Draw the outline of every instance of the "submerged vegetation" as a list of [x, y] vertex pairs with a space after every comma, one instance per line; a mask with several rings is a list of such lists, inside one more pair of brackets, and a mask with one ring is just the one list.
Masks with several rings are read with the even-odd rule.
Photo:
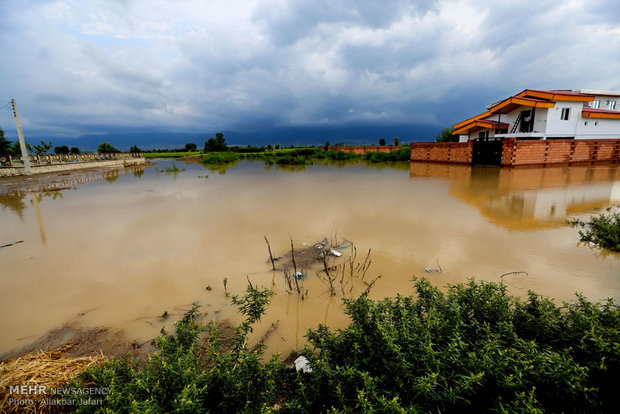
[[[611, 250], [616, 252], [620, 252], [620, 212], [612, 212], [609, 214], [602, 214], [591, 217], [589, 221], [585, 222], [578, 219], [570, 222], [573, 226], [579, 226], [585, 230], [579, 230], [581, 241]], [[608, 208], [608, 213], [612, 210]]]
[[146, 159], [165, 158], [180, 158], [188, 156], [196, 156], [202, 154], [198, 151], [194, 151], [190, 152], [184, 151], [179, 151], [175, 152], [169, 151], [171, 152], [157, 152], [143, 153], [143, 155]]
[[299, 148], [289, 149], [267, 150], [263, 148], [234, 148], [229, 151], [217, 152], [212, 152], [204, 155], [202, 160], [205, 165], [213, 165], [224, 164], [234, 162], [244, 159], [263, 161], [267, 165], [311, 165], [325, 161], [360, 161], [365, 160], [373, 163], [393, 161], [406, 161], [410, 159], [410, 150], [407, 146], [387, 153], [370, 152], [363, 156], [355, 153], [336, 150], [327, 150], [312, 148]]
[[533, 293], [524, 301], [508, 295], [503, 284], [471, 282], [450, 287], [444, 294], [424, 279], [414, 279], [416, 295], [373, 301], [366, 294], [342, 301], [352, 322], [347, 328], [333, 332], [323, 325], [306, 333], [310, 344], [301, 353], [309, 362], [309, 369], [297, 371], [276, 356], [263, 362], [264, 346], [248, 347], [248, 336], [265, 311], [272, 292], [249, 285], [245, 296], [231, 298], [246, 318], [231, 337], [224, 336], [216, 324], [201, 326], [199, 309], [196, 305], [177, 323], [174, 335], [163, 331], [154, 342], [158, 351], [140, 365], [125, 359], [113, 359], [100, 366], [87, 368], [70, 386], [106, 387], [110, 392], [103, 397], [103, 406], [79, 406], [78, 411], [147, 412], [371, 412], [617, 412], [619, 401], [615, 386], [620, 381], [620, 308], [611, 300], [599, 305], [578, 296], [576, 303], [560, 306]]

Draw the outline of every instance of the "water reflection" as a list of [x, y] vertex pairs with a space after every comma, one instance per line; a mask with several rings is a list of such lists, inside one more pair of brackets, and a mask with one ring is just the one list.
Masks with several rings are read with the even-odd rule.
[[420, 163], [410, 163], [410, 178], [442, 178], [450, 181], [450, 194], [454, 197], [478, 208], [483, 216], [493, 223], [516, 230], [523, 230], [556, 226], [565, 224], [566, 219], [572, 215], [606, 207], [620, 202], [620, 168], [613, 166], [580, 166], [516, 169], [461, 166]]
[[[37, 216], [40, 233], [43, 244], [47, 244], [47, 237], [40, 209], [39, 202], [44, 196], [41, 194], [35, 194], [31, 193], [31, 201], [34, 207]], [[59, 194], [59, 192], [55, 192], [54, 199], [56, 199], [56, 194]], [[62, 194], [61, 197], [62, 199]]]
[[[463, 282], [470, 278], [505, 282], [513, 294], [525, 295], [528, 289], [560, 300], [572, 300], [574, 291], [582, 291], [590, 300], [620, 296], [619, 256], [599, 257], [578, 242], [577, 230], [567, 226], [515, 232], [512, 228], [524, 228], [528, 222], [540, 227], [563, 222], [559, 217], [594, 206], [604, 206], [618, 200], [618, 168], [611, 167], [511, 170], [405, 163], [392, 170], [383, 164], [333, 162], [309, 166], [300, 175], [272, 166], [270, 171], [259, 161], [244, 161], [224, 175], [206, 173], [202, 165], [181, 165], [188, 169], [176, 179], [157, 170], [172, 166], [171, 160], [161, 161], [139, 180], [129, 176], [110, 184], [83, 186], [77, 184], [143, 171], [144, 167], [60, 177], [50, 190], [35, 194], [31, 204], [28, 191], [44, 187], [42, 181], [12, 197], [0, 196], [1, 235], [6, 242], [25, 241], [0, 251], [0, 314], [11, 316], [0, 319], [0, 354], [23, 343], [23, 338], [44, 333], [77, 316], [83, 325], [124, 329], [142, 343], [156, 336], [164, 325], [168, 329], [186, 305], [198, 301], [215, 321], [238, 318], [221, 285], [226, 277], [230, 294], [243, 294], [249, 276], [253, 282], [276, 291], [262, 325], [256, 328], [256, 341], [275, 323], [280, 328], [266, 342], [270, 351], [287, 353], [293, 347], [303, 346], [305, 330], [322, 322], [334, 328], [348, 324], [339, 299], [330, 295], [329, 288], [314, 274], [307, 274], [305, 300], [287, 293], [282, 273], [272, 273], [263, 236], [269, 236], [276, 257], [290, 251], [290, 236], [297, 244], [312, 243], [334, 233], [355, 243], [360, 252], [372, 249], [370, 278], [383, 275], [371, 292], [373, 299], [411, 292], [411, 276], [428, 276], [437, 287]], [[165, 322], [159, 317], [165, 309], [175, 314]], [[426, 268], [442, 268], [441, 272], [425, 272]], [[343, 260], [353, 251], [345, 248]], [[35, 203], [42, 204], [37, 214]]]
[[0, 206], [3, 211], [7, 209], [12, 211], [16, 213], [20, 220], [23, 221], [23, 213], [26, 206], [24, 203], [24, 199], [26, 196], [26, 194], [17, 194], [15, 195], [0, 195]]
[[120, 176], [132, 173], [137, 179], [141, 178], [145, 170], [151, 165], [135, 165], [118, 169], [106, 171], [86, 172], [71, 172], [71, 175], [34, 175], [25, 182], [23, 177], [14, 177], [4, 178], [2, 182], [3, 186], [0, 189], [0, 204], [4, 208], [8, 208], [20, 214], [25, 206], [21, 201], [29, 192], [34, 191], [40, 193], [45, 193], [45, 196], [62, 197], [60, 190], [75, 189], [77, 185], [104, 180], [110, 183], [114, 183]]

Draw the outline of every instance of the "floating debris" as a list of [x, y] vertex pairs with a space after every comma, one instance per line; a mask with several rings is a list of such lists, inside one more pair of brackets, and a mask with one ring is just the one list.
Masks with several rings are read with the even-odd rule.
[[304, 373], [311, 373], [313, 370], [311, 366], [310, 365], [310, 361], [304, 356], [300, 356], [294, 361], [295, 367], [297, 372], [301, 371]]
[[22, 240], [17, 241], [12, 243], [10, 243], [3, 245], [1, 245], [0, 248], [10, 247], [11, 246], [25, 242]]

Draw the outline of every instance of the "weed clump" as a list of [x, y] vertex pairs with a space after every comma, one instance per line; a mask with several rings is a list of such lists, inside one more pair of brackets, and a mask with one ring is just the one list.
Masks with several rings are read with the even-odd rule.
[[411, 150], [409, 146], [407, 146], [402, 148], [385, 153], [381, 152], [372, 152], [366, 153], [364, 159], [367, 161], [374, 163], [382, 162], [405, 161], [409, 161], [411, 158]]
[[584, 229], [579, 231], [581, 241], [593, 244], [597, 246], [609, 249], [616, 252], [620, 252], [620, 212], [614, 212], [608, 215], [604, 214], [591, 217], [589, 221], [585, 222], [578, 219], [569, 222], [574, 226], [578, 226]]
[[211, 152], [204, 156], [202, 160], [203, 164], [212, 165], [217, 165], [234, 162], [239, 160], [242, 158], [239, 154], [231, 152]]

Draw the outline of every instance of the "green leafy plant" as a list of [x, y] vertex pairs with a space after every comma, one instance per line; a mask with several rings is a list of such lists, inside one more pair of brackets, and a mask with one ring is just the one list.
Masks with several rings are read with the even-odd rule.
[[425, 279], [414, 279], [415, 294], [374, 301], [364, 294], [357, 298], [344, 300], [345, 311], [351, 321], [348, 327], [333, 332], [322, 324], [306, 333], [310, 344], [302, 352], [291, 352], [291, 358], [302, 355], [310, 361], [311, 373], [287, 368], [277, 355], [267, 361], [262, 361], [264, 346], [247, 347], [253, 324], [261, 320], [273, 292], [248, 285], [245, 295], [231, 298], [245, 318], [232, 337], [223, 336], [216, 324], [201, 325], [196, 304], [175, 326], [175, 334], [168, 334], [164, 329], [154, 343], [158, 351], [140, 365], [127, 359], [113, 359], [102, 365], [88, 368], [69, 387], [106, 387], [110, 392], [103, 396], [103, 406], [76, 406], [79, 412], [273, 412], [295, 413], [344, 412], [617, 412], [619, 407], [616, 387], [620, 379], [620, 307], [611, 299], [603, 303], [591, 303], [579, 294], [575, 303], [559, 305], [532, 292], [523, 300], [508, 295], [506, 285], [473, 281], [449, 287], [445, 294]]
[[110, 144], [106, 142], [102, 142], [98, 147], [98, 153], [118, 153], [121, 152]]
[[458, 136], [452, 135], [453, 129], [452, 127], [445, 127], [438, 133], [437, 134], [435, 140], [437, 142], [458, 142]]
[[204, 152], [216, 152], [227, 151], [228, 149], [223, 133], [217, 133], [215, 138], [212, 137], [208, 139], [204, 146]]
[[408, 147], [403, 147], [403, 148], [385, 153], [383, 152], [372, 152], [366, 153], [364, 159], [373, 163], [383, 162], [402, 161], [409, 161], [411, 158], [411, 149]]
[[28, 151], [34, 152], [37, 154], [44, 154], [48, 152], [51, 149], [53, 145], [52, 141], [47, 142], [47, 143], [43, 140], [41, 140], [41, 144], [37, 145], [31, 145], [27, 143], [26, 144]]
[[573, 226], [577, 226], [584, 229], [579, 231], [581, 241], [589, 243], [618, 252], [620, 252], [620, 212], [613, 212], [610, 214], [602, 214], [591, 217], [589, 221], [585, 222], [577, 219], [570, 222]]

